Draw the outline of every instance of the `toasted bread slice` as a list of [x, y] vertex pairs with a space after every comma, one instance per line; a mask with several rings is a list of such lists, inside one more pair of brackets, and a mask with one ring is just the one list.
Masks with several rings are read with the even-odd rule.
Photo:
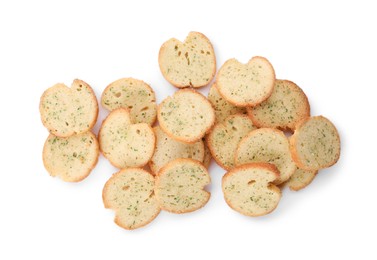
[[313, 170], [313, 171], [329, 167], [335, 164], [338, 160], [340, 156], [340, 138], [336, 127], [326, 118], [322, 116], [315, 116], [301, 122], [290, 139], [290, 147], [293, 159], [299, 168], [307, 170]]
[[210, 177], [208, 172], [204, 165], [197, 161], [192, 159], [177, 159], [172, 161], [163, 167], [156, 176], [155, 193], [158, 201], [162, 209], [174, 213], [185, 213], [194, 211], [204, 206], [208, 201], [210, 197], [210, 193], [203, 188], [210, 183]]
[[46, 169], [52, 177], [59, 176], [63, 181], [72, 182], [77, 182], [81, 181], [87, 177], [95, 166], [98, 160], [99, 152], [99, 147], [98, 142], [94, 134], [90, 132], [63, 138], [64, 137], [58, 137], [50, 134], [44, 145], [43, 152], [43, 162]]
[[243, 64], [235, 59], [228, 60], [223, 64], [218, 73], [216, 78], [217, 88], [220, 94], [229, 102], [236, 106], [244, 107], [251, 106], [255, 106], [266, 100], [271, 94], [273, 90], [275, 82], [275, 72], [270, 62], [266, 58], [257, 56], [250, 59], [247, 64]]
[[281, 197], [281, 192], [279, 188], [272, 183], [278, 178], [279, 172], [275, 166], [267, 163], [252, 163], [250, 164], [246, 164], [235, 168], [225, 174], [222, 179], [222, 188], [226, 202], [231, 208], [240, 213], [247, 216], [253, 216], [253, 217], [265, 215], [273, 211], [277, 206]]
[[236, 114], [228, 117], [223, 123], [219, 123], [215, 125], [211, 131], [208, 136], [207, 143], [213, 157], [218, 164], [224, 169], [229, 170], [234, 167], [234, 159], [236, 150], [240, 141], [250, 132], [256, 128], [248, 116], [240, 114]]
[[235, 158], [235, 163], [237, 166], [253, 162], [262, 162], [274, 164], [280, 172], [279, 178], [277, 178], [273, 183], [277, 185], [287, 181], [296, 170], [296, 166], [291, 157], [289, 149], [289, 141], [282, 131], [276, 129], [266, 128], [263, 128], [254, 130], [242, 139], [237, 148]]
[[146, 225], [156, 218], [160, 212], [160, 208], [154, 194], [154, 177], [148, 172], [139, 168], [127, 168], [115, 173], [105, 184], [102, 195], [104, 206], [115, 211], [115, 223], [121, 227], [130, 230], [138, 228]]
[[290, 190], [297, 191], [298, 191], [306, 187], [312, 182], [316, 175], [317, 175], [318, 171], [313, 171], [305, 170], [298, 168], [297, 169], [295, 172], [286, 183], [290, 189]]
[[168, 82], [169, 82], [174, 86], [180, 88], [190, 87], [198, 88], [207, 85], [213, 78], [216, 72], [216, 60], [214, 51], [211, 43], [207, 37], [201, 33], [197, 32], [190, 32], [189, 34], [183, 43], [174, 38], [167, 41], [161, 46], [159, 53], [159, 64], [162, 74]]
[[310, 117], [310, 106], [307, 98], [304, 92], [293, 82], [286, 80], [276, 80], [274, 89], [270, 97], [259, 105], [252, 107], [248, 107], [247, 110], [248, 114], [253, 122], [257, 127], [261, 127], [278, 128], [282, 130], [294, 130], [299, 122]]
[[131, 121], [133, 124], [140, 123], [145, 123], [152, 125], [156, 120], [157, 112], [157, 108], [155, 100], [155, 94], [152, 88], [147, 84], [143, 81], [131, 78], [122, 78], [108, 85], [102, 94], [101, 102], [103, 107], [111, 111], [118, 108], [128, 108], [130, 113]]
[[156, 148], [154, 154], [149, 163], [149, 165], [153, 173], [157, 174], [160, 169], [169, 162], [179, 158], [191, 158], [203, 162], [205, 152], [204, 145], [202, 140], [197, 141], [196, 143], [190, 144], [185, 143], [177, 141], [171, 138], [164, 132], [163, 132], [159, 126], [153, 128], [156, 138]]
[[203, 95], [196, 91], [191, 89], [183, 89], [174, 93], [173, 97], [168, 97], [162, 101], [158, 108], [158, 119], [161, 129], [171, 137], [176, 140], [189, 143], [194, 143], [201, 139], [211, 128], [215, 121], [215, 117], [214, 110], [211, 104]]
[[41, 97], [39, 109], [43, 125], [53, 134], [60, 137], [66, 137], [83, 133], [91, 129], [96, 123], [98, 112], [98, 105], [96, 97], [92, 89], [88, 84], [81, 80], [75, 79], [72, 84], [71, 88], [61, 83], [55, 85], [46, 90]]
[[211, 163], [212, 157], [211, 153], [209, 149], [205, 138], [202, 139], [202, 140], [204, 144], [204, 152], [203, 165], [208, 169]]
[[242, 107], [238, 107], [228, 102], [225, 98], [221, 96], [218, 90], [217, 91], [216, 83], [213, 83], [211, 87], [208, 95], [208, 99], [212, 104], [215, 110], [216, 122], [219, 123], [223, 122], [228, 116], [235, 114], [245, 114], [247, 113], [246, 108]]
[[134, 124], [131, 123], [130, 115], [128, 110], [123, 108], [120, 108], [113, 110], [103, 122], [99, 134], [99, 140], [100, 148], [104, 156], [117, 168], [134, 167], [141, 167], [147, 164], [153, 154], [155, 147], [155, 136], [152, 129], [149, 125], [144, 123]]

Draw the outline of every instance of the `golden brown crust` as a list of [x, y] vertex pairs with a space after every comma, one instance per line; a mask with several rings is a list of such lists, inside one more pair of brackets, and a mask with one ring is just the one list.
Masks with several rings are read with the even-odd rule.
[[167, 100], [168, 99], [164, 99], [158, 106], [157, 111], [157, 116], [159, 124], [159, 125], [164, 132], [170, 137], [175, 140], [186, 143], [191, 144], [195, 143], [196, 142], [202, 138], [207, 133], [211, 130], [215, 123], [215, 117], [214, 110], [212, 105], [204, 95], [197, 91], [193, 89], [191, 89], [185, 88], [187, 89], [182, 89], [178, 91], [173, 94], [172, 99], [179, 92], [190, 92], [195, 94], [199, 97], [205, 102], [209, 102], [208, 103], [211, 107], [212, 116], [212, 120], [204, 130], [202, 134], [197, 136], [194, 136], [190, 138], [182, 137], [174, 135], [167, 127], [164, 123], [164, 121], [161, 117], [161, 111], [162, 107]]
[[178, 158], [168, 163], [163, 167], [160, 170], [155, 176], [155, 177], [160, 176], [162, 171], [166, 171], [177, 164], [181, 163], [185, 163], [187, 162], [195, 164], [198, 166], [202, 167], [206, 168], [205, 167], [201, 161], [200, 163], [200, 161], [188, 158]]
[[230, 170], [223, 176], [223, 182], [225, 177], [226, 178], [227, 178], [236, 173], [240, 170], [245, 170], [251, 168], [258, 168], [265, 169], [269, 171], [273, 172], [277, 179], [280, 175], [280, 173], [276, 166], [274, 164], [261, 162], [255, 162], [251, 163], [243, 164], [239, 166]]
[[187, 158], [180, 158], [172, 161], [168, 163], [163, 167], [160, 170], [155, 176], [155, 190], [156, 198], [160, 205], [161, 209], [172, 213], [178, 214], [189, 213], [200, 209], [206, 205], [210, 198], [211, 194], [210, 192], [206, 191], [203, 186], [202, 192], [203, 190], [208, 196], [206, 200], [198, 207], [193, 208], [188, 210], [175, 210], [171, 208], [164, 207], [164, 203], [162, 203], [158, 195], [157, 189], [160, 185], [160, 177], [166, 173], [169, 169], [173, 167], [177, 164], [186, 163], [194, 164], [200, 167], [207, 173], [210, 180], [210, 177], [206, 167], [200, 162], [199, 161]]
[[204, 146], [204, 154], [203, 165], [208, 169], [210, 166], [212, 160], [212, 156], [206, 141], [207, 138], [202, 138], [202, 139]]
[[[164, 42], [160, 48], [158, 57], [159, 67], [161, 72], [163, 76], [169, 83], [175, 87], [180, 88], [188, 88], [186, 87], [200, 88], [206, 86], [211, 82], [214, 77], [216, 73], [216, 58], [214, 52], [213, 46], [209, 39], [203, 34], [199, 32], [197, 32], [191, 31], [183, 42], [175, 38], [172, 38], [165, 42]], [[205, 84], [197, 85], [183, 85], [173, 81], [164, 73], [164, 69], [162, 67], [162, 57], [165, 51], [166, 47], [170, 41], [176, 41], [180, 44], [184, 44], [191, 34], [197, 34], [201, 36], [209, 45], [213, 54], [213, 60], [214, 64], [213, 69], [211, 75], [213, 75], [209, 79]]]
[[290, 148], [291, 154], [292, 159], [299, 168], [304, 169], [305, 169], [305, 166], [301, 161], [298, 156], [296, 140], [297, 139], [293, 136], [291, 136], [289, 140], [290, 144]]
[[159, 214], [161, 210], [162, 209], [159, 210], [153, 215], [149, 218], [149, 221], [143, 223], [136, 226], [131, 227], [126, 225], [123, 225], [122, 221], [120, 221], [120, 216], [116, 212], [120, 209], [111, 206], [109, 202], [106, 198], [106, 194], [108, 193], [109, 186], [111, 183], [112, 179], [118, 177], [116, 176], [121, 175], [127, 172], [133, 172], [137, 171], [145, 173], [147, 173], [153, 177], [154, 180], [154, 178], [153, 174], [145, 170], [140, 168], [132, 167], [133, 168], [129, 168], [123, 169], [113, 174], [110, 179], [106, 182], [102, 191], [102, 198], [104, 206], [106, 209], [110, 209], [114, 210], [116, 214], [114, 220], [115, 223], [119, 226], [127, 230], [133, 230], [138, 228], [143, 227], [152, 222]]
[[[94, 169], [98, 162], [99, 152], [99, 144], [97, 139], [95, 135], [90, 131], [86, 133], [90, 134], [93, 139], [97, 141], [95, 143], [96, 153], [97, 155], [91, 166], [88, 167], [87, 171], [83, 174], [74, 178], [70, 179], [66, 179], [60, 178], [64, 181], [69, 182], [79, 182], [83, 180], [90, 175], [91, 171]], [[57, 174], [50, 169], [49, 164], [46, 157], [48, 152], [47, 149], [47, 144], [49, 140], [50, 139], [55, 137], [55, 135], [51, 134], [50, 133], [44, 144], [42, 155], [42, 158], [44, 166], [47, 171], [50, 175], [50, 176], [55, 177], [59, 175]], [[70, 137], [66, 137], [64, 138], [68, 138]]]
[[335, 130], [336, 138], [339, 142], [340, 144], [340, 137], [338, 132], [335, 126], [331, 121], [326, 118], [322, 116], [312, 116], [314, 117], [310, 117], [303, 120], [298, 124], [296, 129], [294, 133], [289, 139], [290, 149], [292, 158], [298, 167], [304, 170], [308, 170], [315, 171], [333, 166], [335, 164], [336, 164], [340, 157], [341, 147], [339, 144], [339, 154], [338, 152], [336, 159], [331, 162], [319, 168], [313, 168], [306, 165], [300, 158], [298, 150], [299, 148], [297, 144], [297, 140], [298, 134], [299, 136], [301, 132], [301, 128], [310, 120], [325, 120], [332, 125]]
[[[223, 88], [219, 80], [219, 78], [222, 74], [222, 69], [223, 71], [226, 67], [227, 63], [233, 62], [235, 61], [239, 63], [241, 63], [239, 61], [234, 58], [226, 61], [219, 70], [217, 74], [216, 79], [217, 88], [220, 94], [230, 103], [236, 106], [241, 107], [245, 107], [254, 106], [258, 105], [264, 101], [272, 94], [273, 90], [273, 86], [269, 88], [268, 92], [262, 97], [254, 102], [239, 102], [235, 100], [224, 92]], [[272, 70], [274, 80], [276, 77], [276, 75], [273, 67], [271, 63], [264, 57], [258, 56], [254, 56], [249, 60], [247, 64], [242, 65], [247, 66], [254, 61], [254, 60], [259, 59], [266, 61], [269, 66]]]

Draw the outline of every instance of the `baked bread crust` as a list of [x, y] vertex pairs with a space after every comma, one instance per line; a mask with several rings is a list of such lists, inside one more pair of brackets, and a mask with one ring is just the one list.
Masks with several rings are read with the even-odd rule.
[[207, 138], [203, 138], [202, 140], [204, 145], [204, 152], [203, 165], [208, 169], [210, 166], [212, 160], [212, 156], [207, 144], [206, 139]]

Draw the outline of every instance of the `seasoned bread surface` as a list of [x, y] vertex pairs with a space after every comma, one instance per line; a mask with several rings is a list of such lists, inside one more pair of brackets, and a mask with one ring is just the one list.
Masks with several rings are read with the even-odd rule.
[[88, 84], [81, 80], [75, 79], [70, 88], [61, 83], [55, 85], [46, 90], [41, 97], [39, 109], [43, 125], [53, 134], [60, 137], [66, 137], [83, 133], [91, 129], [96, 123], [98, 112], [98, 105], [96, 97], [92, 89]]
[[216, 83], [213, 83], [211, 87], [208, 95], [208, 99], [211, 103], [212, 104], [215, 111], [216, 121], [217, 123], [222, 122], [229, 116], [235, 114], [245, 114], [247, 113], [246, 108], [242, 107], [238, 107], [228, 102], [225, 98], [221, 96], [218, 90], [217, 91]]
[[79, 182], [87, 177], [95, 166], [97, 162], [99, 154], [99, 146], [95, 135], [89, 131], [85, 133], [64, 138], [55, 136], [50, 134], [44, 145], [43, 154], [43, 162], [46, 169], [52, 177], [59, 176], [63, 181], [72, 182]]
[[176, 159], [163, 167], [156, 176], [155, 193], [158, 201], [162, 209], [174, 213], [185, 213], [194, 211], [204, 206], [208, 201], [210, 197], [210, 193], [203, 188], [210, 183], [210, 177], [208, 172], [204, 165], [197, 161], [192, 159]]
[[221, 95], [229, 102], [239, 107], [254, 106], [260, 104], [270, 96], [273, 90], [275, 82], [275, 72], [270, 62], [266, 58], [257, 56], [250, 59], [247, 64], [243, 64], [235, 59], [228, 60], [223, 64], [218, 73], [216, 78], [217, 88]]
[[235, 153], [239, 143], [242, 139], [245, 136], [252, 130], [256, 129], [252, 122], [247, 115], [238, 114], [229, 116], [224, 122], [216, 124], [208, 135], [207, 143], [213, 157], [218, 164], [224, 169], [229, 170], [234, 167], [234, 163]]
[[286, 183], [286, 184], [291, 190], [296, 191], [300, 190], [308, 186], [313, 180], [317, 174], [317, 171], [313, 171], [305, 170], [297, 168], [297, 169], [294, 173]]
[[247, 216], [260, 216], [265, 215], [273, 211], [277, 206], [281, 197], [281, 193], [279, 188], [272, 184], [278, 177], [279, 173], [275, 166], [267, 163], [252, 163], [237, 167], [228, 172], [223, 176], [222, 183], [222, 188], [226, 202], [231, 208], [240, 213]]
[[118, 108], [128, 108], [130, 113], [131, 121], [133, 123], [146, 123], [151, 125], [155, 122], [157, 114], [157, 108], [155, 100], [155, 94], [151, 87], [143, 81], [131, 78], [122, 78], [108, 85], [102, 94], [101, 102], [103, 107], [111, 111]]
[[156, 148], [154, 154], [149, 163], [151, 169], [154, 174], [157, 174], [160, 169], [169, 162], [175, 159], [182, 158], [191, 158], [203, 162], [205, 151], [204, 145], [202, 140], [197, 141], [196, 143], [190, 144], [177, 141], [168, 136], [165, 132], [163, 132], [159, 126], [153, 128], [156, 138]]
[[105, 184], [102, 194], [104, 206], [115, 211], [115, 223], [121, 227], [131, 230], [144, 226], [151, 222], [161, 211], [154, 194], [154, 178], [151, 174], [144, 170], [139, 168], [127, 168], [115, 173]]
[[127, 109], [119, 108], [120, 109], [113, 110], [103, 122], [99, 134], [99, 140], [100, 148], [104, 156], [117, 168], [134, 167], [140, 167], [146, 165], [152, 156], [155, 148], [155, 136], [152, 129], [149, 125], [144, 123], [134, 124], [131, 123], [130, 115]]
[[340, 138], [337, 130], [330, 120], [322, 116], [316, 116], [307, 119], [300, 124], [290, 139], [290, 147], [293, 159], [299, 168], [310, 170], [317, 170], [329, 167], [335, 164], [338, 160], [340, 156]]
[[310, 115], [310, 108], [308, 100], [304, 92], [293, 82], [286, 80], [276, 80], [274, 89], [270, 97], [259, 105], [252, 107], [248, 107], [247, 110], [248, 114], [256, 126], [261, 127], [278, 128], [284, 130], [294, 130], [299, 122], [309, 117]]
[[289, 141], [282, 131], [268, 128], [261, 128], [251, 132], [241, 140], [236, 151], [235, 162], [236, 166], [253, 162], [261, 162], [274, 164], [280, 172], [279, 178], [276, 179], [274, 183], [277, 185], [282, 183], [289, 179], [296, 169], [296, 165], [293, 161], [289, 149]]
[[202, 138], [212, 127], [215, 121], [215, 117], [214, 110], [211, 104], [203, 95], [196, 91], [191, 89], [183, 89], [174, 93], [174, 95], [163, 100], [158, 109], [158, 119], [161, 129], [175, 140], [190, 143], [196, 142]]
[[214, 51], [211, 43], [207, 37], [201, 33], [197, 32], [190, 32], [189, 34], [183, 43], [174, 38], [167, 41], [161, 46], [159, 53], [159, 64], [162, 74], [168, 82], [169, 82], [174, 86], [179, 88], [190, 87], [198, 88], [207, 85], [213, 78], [216, 72], [216, 60]]

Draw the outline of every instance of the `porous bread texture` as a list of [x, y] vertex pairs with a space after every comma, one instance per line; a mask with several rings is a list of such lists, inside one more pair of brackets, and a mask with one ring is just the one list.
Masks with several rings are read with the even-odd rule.
[[274, 181], [274, 184], [278, 185], [289, 179], [296, 169], [296, 164], [293, 162], [289, 148], [289, 141], [282, 131], [276, 129], [266, 128], [261, 128], [252, 131], [242, 139], [237, 148], [235, 155], [235, 165], [237, 166], [253, 162], [261, 162], [274, 164], [280, 172], [279, 178]]
[[152, 125], [156, 121], [157, 113], [157, 106], [155, 100], [155, 94], [153, 90], [149, 85], [142, 81], [132, 78], [124, 78], [117, 80], [108, 85], [102, 94], [101, 101], [103, 107], [110, 111], [121, 107], [129, 109], [131, 120], [132, 123], [145, 123]]
[[156, 218], [160, 212], [160, 208], [154, 194], [154, 177], [148, 172], [139, 168], [126, 168], [128, 169], [123, 169], [113, 175], [105, 184], [102, 194], [104, 206], [115, 211], [115, 223], [121, 227], [130, 230], [138, 228], [146, 225]]
[[172, 138], [179, 141], [190, 143], [196, 142], [202, 138], [212, 127], [215, 121], [215, 115], [214, 110], [210, 102], [203, 95], [196, 91], [191, 89], [183, 89], [174, 93], [174, 95], [163, 100], [161, 104], [158, 107], [158, 119], [161, 129]]
[[253, 217], [265, 215], [273, 211], [277, 206], [281, 197], [281, 190], [272, 183], [279, 177], [279, 172], [275, 166], [267, 163], [252, 163], [250, 164], [246, 164], [235, 168], [225, 174], [222, 179], [222, 188], [226, 202], [231, 208], [240, 213], [247, 216], [253, 216]]
[[182, 158], [191, 158], [203, 162], [205, 151], [204, 145], [202, 140], [197, 141], [196, 143], [190, 144], [185, 143], [177, 141], [168, 136], [165, 132], [163, 132], [159, 126], [155, 126], [153, 130], [156, 137], [156, 147], [153, 156], [149, 162], [150, 168], [154, 174], [157, 174], [160, 169], [169, 162], [175, 159]]
[[205, 205], [208, 201], [210, 197], [210, 193], [203, 188], [210, 183], [210, 177], [208, 172], [204, 165], [197, 161], [192, 159], [177, 159], [172, 161], [163, 167], [156, 176], [155, 189], [155, 195], [162, 209], [174, 213], [178, 213], [178, 214], [190, 212], [197, 210]]
[[41, 97], [39, 107], [42, 123], [50, 132], [56, 136], [63, 137], [68, 137], [77, 134], [83, 133], [91, 129], [96, 123], [98, 112], [98, 105], [96, 97], [92, 89], [88, 84], [81, 80], [75, 79], [70, 88], [61, 83], [56, 84], [45, 91]]
[[322, 116], [313, 116], [301, 122], [290, 139], [290, 148], [293, 159], [299, 168], [307, 170], [318, 170], [332, 166], [337, 162], [340, 156], [340, 138], [337, 129], [330, 120]]
[[218, 73], [216, 79], [217, 88], [220, 94], [229, 102], [236, 106], [242, 107], [255, 106], [261, 103], [269, 97], [273, 90], [275, 82], [275, 74], [274, 69], [269, 61], [263, 57], [256, 56], [249, 60], [248, 64], [243, 64], [235, 59], [229, 59], [223, 64]]
[[248, 133], [256, 128], [248, 116], [240, 114], [230, 116], [221, 123], [217, 123], [213, 128], [211, 132], [208, 134], [207, 143], [213, 157], [218, 164], [224, 169], [229, 170], [234, 167], [234, 161], [235, 153], [239, 143]]
[[276, 80], [274, 89], [270, 97], [259, 105], [252, 107], [248, 107], [247, 110], [248, 114], [255, 125], [260, 128], [261, 127], [277, 128], [283, 130], [294, 130], [299, 122], [309, 117], [310, 115], [310, 106], [306, 95], [295, 83], [287, 80]]
[[245, 114], [247, 113], [246, 108], [242, 107], [238, 107], [228, 102], [225, 98], [221, 96], [218, 90], [217, 91], [216, 83], [213, 83], [210, 89], [208, 96], [208, 100], [210, 101], [213, 106], [215, 112], [216, 120], [217, 123], [222, 122], [229, 116], [235, 114]]
[[201, 33], [197, 32], [190, 32], [183, 43], [177, 39], [173, 38], [165, 42], [161, 47], [159, 53], [159, 67], [165, 79], [174, 86], [180, 88], [190, 87], [198, 88], [207, 85], [213, 78], [216, 72], [216, 60], [214, 50], [211, 43], [207, 37]]
[[87, 177], [95, 166], [98, 160], [99, 152], [99, 146], [95, 135], [89, 131], [82, 134], [66, 137], [58, 137], [50, 134], [46, 140], [43, 150], [43, 162], [46, 169], [50, 175], [54, 177], [57, 176], [67, 182], [77, 182], [81, 181]]
[[155, 148], [155, 136], [151, 127], [147, 123], [132, 124], [131, 121], [129, 111], [123, 108], [120, 108], [113, 110], [103, 122], [99, 132], [99, 140], [100, 148], [104, 156], [109, 160], [111, 164], [118, 168], [133, 167], [140, 167], [146, 165], [152, 156]]
[[313, 171], [305, 170], [298, 168], [297, 169], [294, 173], [286, 183], [286, 185], [291, 189], [289, 190], [298, 191], [306, 187], [312, 182], [316, 175], [317, 175], [318, 171]]

